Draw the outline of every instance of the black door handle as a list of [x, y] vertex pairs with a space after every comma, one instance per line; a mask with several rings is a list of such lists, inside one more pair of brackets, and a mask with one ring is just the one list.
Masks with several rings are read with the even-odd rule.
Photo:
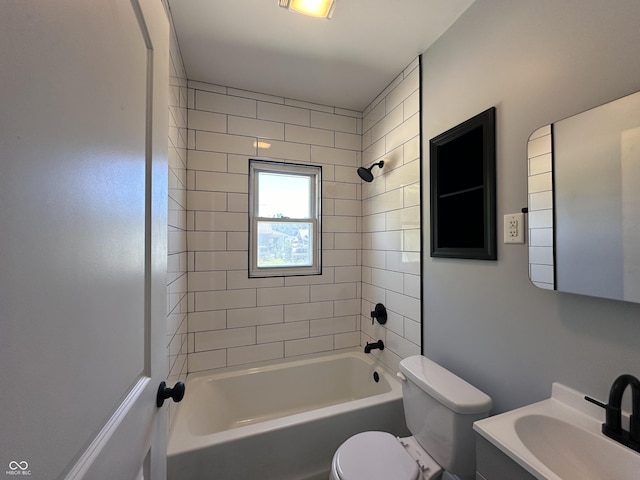
[[185, 384], [182, 382], [177, 382], [173, 388], [167, 387], [166, 382], [162, 381], [160, 385], [157, 393], [156, 402], [157, 407], [161, 407], [166, 399], [171, 398], [175, 403], [179, 402], [183, 399], [185, 392]]

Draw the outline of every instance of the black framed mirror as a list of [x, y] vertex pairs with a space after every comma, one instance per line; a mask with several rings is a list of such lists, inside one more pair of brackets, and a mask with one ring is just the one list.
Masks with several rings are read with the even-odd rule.
[[496, 235], [496, 160], [495, 135], [495, 106], [435, 137], [430, 140], [431, 241], [431, 256], [435, 257], [497, 260]]

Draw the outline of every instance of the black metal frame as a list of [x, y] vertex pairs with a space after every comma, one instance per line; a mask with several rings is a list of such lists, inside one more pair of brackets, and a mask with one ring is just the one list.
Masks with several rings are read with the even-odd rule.
[[496, 167], [495, 106], [483, 112], [430, 140], [431, 243], [431, 257], [459, 258], [489, 260], [497, 260], [496, 227]]

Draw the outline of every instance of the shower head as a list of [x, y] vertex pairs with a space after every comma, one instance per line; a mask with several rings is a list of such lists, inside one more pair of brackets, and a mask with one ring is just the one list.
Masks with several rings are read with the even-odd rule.
[[377, 163], [372, 164], [369, 168], [364, 167], [360, 167], [356, 170], [361, 179], [367, 182], [372, 182], [373, 178], [374, 179], [373, 175], [371, 171], [375, 166], [382, 168], [384, 164], [384, 160], [383, 162], [382, 160]]

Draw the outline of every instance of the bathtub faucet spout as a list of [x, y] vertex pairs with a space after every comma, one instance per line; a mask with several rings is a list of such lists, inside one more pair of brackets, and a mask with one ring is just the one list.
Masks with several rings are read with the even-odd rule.
[[372, 349], [377, 349], [384, 350], [384, 344], [382, 340], [378, 340], [377, 342], [370, 343], [366, 343], [364, 350], [365, 353], [370, 353]]

